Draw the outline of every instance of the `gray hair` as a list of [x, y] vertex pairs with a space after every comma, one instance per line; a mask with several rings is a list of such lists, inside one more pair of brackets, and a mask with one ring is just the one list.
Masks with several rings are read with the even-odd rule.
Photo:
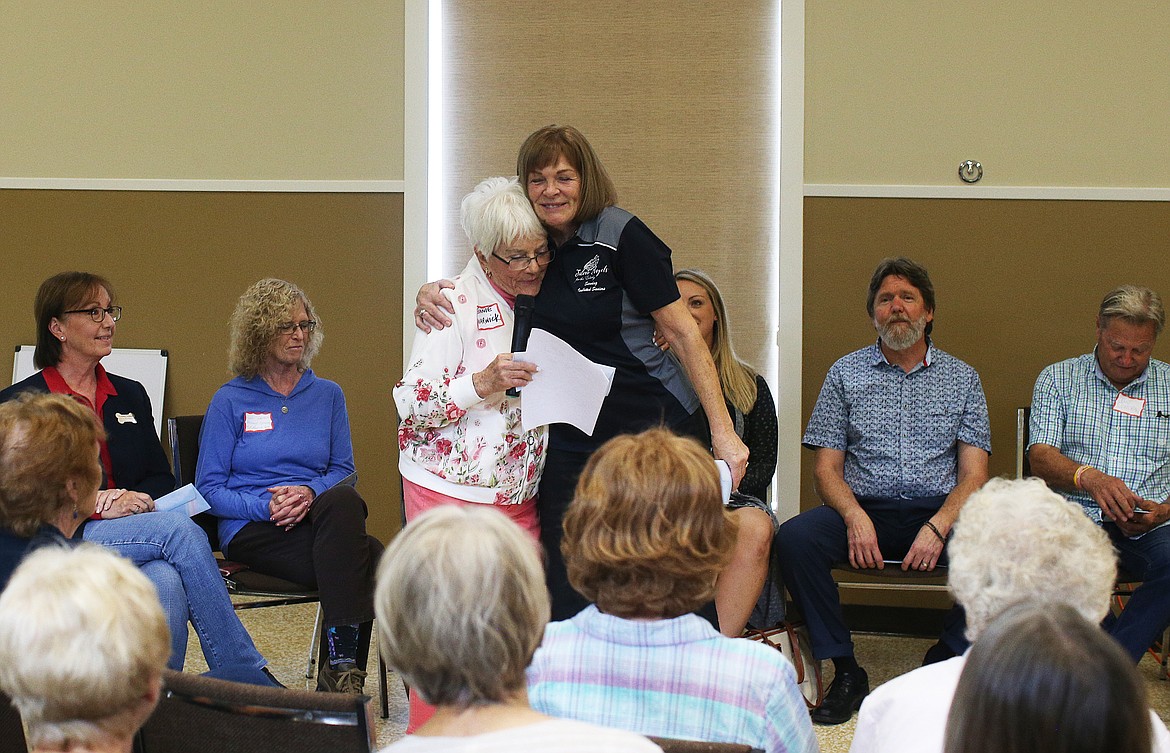
[[536, 216], [527, 196], [516, 177], [492, 177], [482, 181], [462, 200], [460, 216], [462, 227], [473, 247], [485, 255], [495, 252], [500, 246], [528, 238], [545, 237], [546, 233]]
[[1161, 298], [1156, 292], [1148, 288], [1132, 285], [1122, 285], [1109, 292], [1102, 301], [1098, 314], [1099, 326], [1104, 327], [1111, 318], [1117, 317], [1134, 324], [1155, 323], [1155, 335], [1162, 333], [1166, 317]]
[[146, 699], [157, 700], [162, 673], [171, 650], [167, 623], [154, 586], [131, 562], [101, 547], [84, 544], [76, 548], [48, 547], [31, 552], [17, 569], [0, 597], [0, 688], [12, 698], [24, 721], [32, 747], [64, 751], [64, 742], [89, 746], [101, 741], [130, 738], [154, 708]]
[[966, 611], [967, 637], [974, 643], [990, 622], [1011, 604], [1027, 599], [1069, 605], [1094, 624], [1106, 615], [1117, 570], [1115, 553], [1105, 531], [1090, 520], [1079, 507], [1049, 489], [1039, 478], [1016, 480], [993, 478], [968, 498], [960, 512], [948, 550], [948, 587]]
[[525, 687], [525, 671], [540, 642], [551, 611], [536, 542], [499, 511], [489, 506], [443, 505], [426, 512], [408, 524], [387, 549], [379, 564], [375, 597], [380, 646], [386, 662], [430, 705], [464, 707], [504, 702]]

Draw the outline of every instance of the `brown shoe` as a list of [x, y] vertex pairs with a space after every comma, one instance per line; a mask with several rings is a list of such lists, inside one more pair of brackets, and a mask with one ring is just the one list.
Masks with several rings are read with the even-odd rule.
[[344, 662], [333, 668], [327, 662], [319, 669], [317, 687], [317, 691], [346, 693], [353, 695], [362, 695], [367, 672], [358, 669], [354, 663]]

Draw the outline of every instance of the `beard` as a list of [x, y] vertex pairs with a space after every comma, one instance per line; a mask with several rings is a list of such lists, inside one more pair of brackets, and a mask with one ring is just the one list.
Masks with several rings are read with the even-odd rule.
[[916, 320], [901, 319], [887, 322], [883, 325], [878, 325], [878, 331], [881, 342], [893, 351], [903, 351], [915, 345], [924, 335], [926, 324], [926, 317], [925, 313]]

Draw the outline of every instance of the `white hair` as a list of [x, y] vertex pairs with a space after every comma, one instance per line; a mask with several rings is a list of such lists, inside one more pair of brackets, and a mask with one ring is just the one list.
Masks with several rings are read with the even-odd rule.
[[503, 245], [530, 238], [544, 238], [546, 233], [536, 216], [527, 196], [516, 177], [492, 177], [484, 180], [461, 201], [461, 224], [472, 246], [486, 256], [494, 252]]
[[1067, 604], [1093, 623], [1100, 622], [1107, 612], [1117, 572], [1116, 555], [1106, 533], [1083, 513], [1080, 507], [1050, 490], [1040, 478], [1018, 480], [993, 478], [967, 499], [959, 515], [948, 550], [948, 587], [966, 612], [967, 636], [973, 643], [992, 620], [1010, 606], [1023, 600]]
[[82, 545], [76, 548], [48, 547], [31, 552], [18, 567], [0, 597], [0, 688], [12, 698], [24, 721], [31, 746], [64, 750], [67, 744], [89, 745], [111, 739], [129, 739], [150, 713], [159, 690], [162, 673], [171, 650], [168, 626], [154, 586], [131, 562], [97, 545]]
[[542, 637], [551, 610], [536, 543], [502, 513], [487, 505], [445, 505], [429, 510], [408, 524], [386, 549], [378, 569], [375, 601], [380, 647], [386, 660], [429, 704], [462, 707], [504, 702], [524, 687], [526, 669]]

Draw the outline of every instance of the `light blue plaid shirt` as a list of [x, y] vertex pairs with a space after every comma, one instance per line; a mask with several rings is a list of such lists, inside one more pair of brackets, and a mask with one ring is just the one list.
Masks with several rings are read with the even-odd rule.
[[901, 367], [888, 363], [877, 343], [842, 357], [829, 369], [802, 441], [806, 447], [838, 449], [845, 452], [844, 479], [856, 496], [894, 498], [936, 497], [950, 494], [957, 482], [957, 457], [958, 441], [991, 452], [990, 427], [986, 400], [978, 374], [971, 366], [929, 344], [924, 361], [907, 374]]
[[[1119, 392], [1101, 370], [1094, 352], [1047, 366], [1039, 375], [1034, 389], [1029, 430], [1029, 446], [1044, 444], [1057, 448], [1063, 455], [1079, 464], [1086, 464], [1122, 480], [1133, 491], [1145, 499], [1161, 503], [1170, 495], [1170, 364], [1152, 359], [1144, 373], [1122, 390], [1128, 397], [1146, 401], [1140, 416], [1131, 416], [1113, 409]], [[1060, 491], [1065, 497], [1082, 505], [1087, 515], [1098, 523], [1102, 522], [1101, 510], [1089, 494], [1079, 491]]]
[[527, 673], [529, 700], [535, 710], [554, 717], [578, 720], [652, 736], [749, 744], [770, 753], [814, 753], [819, 749], [804, 700], [796, 684], [792, 663], [774, 649], [752, 641], [721, 636], [708, 622], [693, 614], [663, 620], [635, 621], [606, 614], [591, 605], [569, 620], [550, 623]]

